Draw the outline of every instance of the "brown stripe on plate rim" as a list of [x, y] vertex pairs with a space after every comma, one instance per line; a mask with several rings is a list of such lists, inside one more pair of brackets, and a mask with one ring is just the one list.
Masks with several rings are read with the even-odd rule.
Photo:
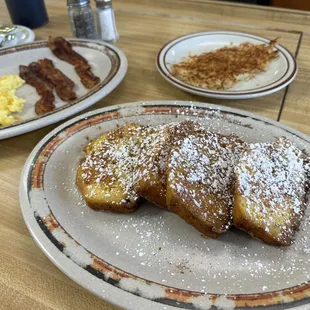
[[[64, 104], [63, 106], [43, 115], [33, 117], [6, 127], [0, 127], [0, 131], [3, 130], [14, 127], [31, 122], [38, 119], [44, 118], [61, 111], [67, 109], [76, 104], [88, 98], [99, 91], [109, 83], [115, 76], [119, 70], [121, 63], [120, 58], [117, 52], [111, 47], [103, 45], [98, 45], [101, 43], [95, 42], [92, 46], [88, 46], [89, 42], [80, 40], [78, 41], [73, 40], [69, 40], [72, 44], [74, 46], [86, 47], [94, 50], [98, 50], [102, 52], [102, 50], [95, 48], [95, 44], [105, 49], [105, 55], [108, 56], [111, 62], [111, 68], [109, 73], [107, 77], [97, 85], [91, 89], [84, 95], [71, 102]], [[44, 48], [48, 47], [47, 41], [41, 41], [32, 43], [15, 47], [10, 47], [0, 51], [0, 56], [20, 51], [35, 49]]]
[[[160, 57], [163, 50], [170, 44], [175, 41], [178, 41], [168, 49], [183, 41], [191, 38], [200, 36], [207, 35], [207, 33], [193, 33], [185, 36], [187, 37], [181, 36], [170, 41], [163, 46], [160, 50], [157, 55], [157, 64], [158, 68], [163, 75], [171, 81], [176, 84], [184, 88], [187, 88], [199, 92], [207, 94], [233, 96], [248, 95], [266, 92], [273, 89], [277, 88], [283, 85], [293, 78], [297, 71], [297, 64], [296, 60], [290, 51], [282, 45], [278, 44], [277, 45], [284, 49], [291, 57], [293, 61], [294, 65], [294, 69], [291, 75], [288, 77], [281, 83], [273, 87], [270, 87], [259, 91], [262, 87], [256, 88], [246, 92], [242, 91], [234, 91], [224, 92], [208, 90], [204, 88], [195, 87], [180, 80], [172, 75], [170, 70], [167, 66], [165, 59], [167, 54], [169, 50], [166, 51], [163, 57], [163, 63], [165, 68], [169, 73], [168, 75], [163, 69], [160, 63]], [[261, 37], [245, 33], [237, 32], [241, 36], [256, 39], [264, 43], [271, 40]], [[281, 50], [276, 47], [278, 50], [284, 57], [287, 63], [287, 69], [285, 73], [276, 81], [264, 87], [271, 86], [280, 81], [287, 73], [289, 69], [289, 61], [287, 57]], [[218, 33], [214, 32], [213, 35], [233, 35], [233, 33]]]
[[[170, 305], [187, 309], [196, 309], [192, 302], [195, 298], [203, 296], [212, 301], [212, 309], [221, 309], [214, 304], [218, 298], [224, 297], [231, 301], [235, 302], [235, 309], [249, 309], [248, 306], [256, 308], [260, 308], [266, 305], [270, 305], [274, 309], [284, 306], [288, 308], [294, 307], [296, 302], [305, 304], [308, 303], [310, 294], [310, 282], [293, 287], [271, 292], [251, 294], [207, 294], [199, 292], [185, 290], [166, 286], [159, 283], [144, 279], [131, 274], [112, 265], [95, 255], [83, 247], [69, 235], [63, 227], [59, 224], [48, 205], [50, 215], [44, 219], [38, 218], [38, 215], [34, 213], [36, 219], [43, 232], [53, 243], [62, 253], [63, 247], [58, 247], [57, 241], [50, 232], [49, 225], [52, 225], [53, 229], [60, 229], [66, 233], [75, 243], [89, 253], [90, 257], [94, 259], [94, 263], [85, 267], [71, 260], [71, 261], [98, 278], [129, 293], [163, 304]], [[109, 111], [92, 115], [67, 126], [56, 133], [42, 146], [34, 158], [31, 170], [38, 169], [40, 175], [44, 175], [44, 170], [49, 158], [55, 149], [68, 138], [76, 133], [89, 126], [110, 120], [122, 116], [119, 112], [120, 108], [116, 108]], [[131, 292], [119, 286], [119, 281], [123, 278], [130, 278], [146, 285], [150, 284], [158, 286], [165, 289], [166, 294], [164, 298], [154, 300], [141, 295], [139, 292]], [[196, 107], [197, 110], [219, 111], [226, 114], [239, 115], [238, 113], [232, 113], [208, 107]], [[154, 104], [153, 109], [165, 107], [168, 115], [174, 115], [170, 113], [175, 106], [167, 105], [158, 105]], [[28, 174], [27, 192], [30, 206], [30, 199], [29, 195], [32, 185], [31, 178], [32, 172]], [[148, 104], [145, 108], [142, 113], [148, 115], [152, 106]], [[42, 152], [48, 156], [42, 163], [40, 159]], [[66, 132], [62, 139], [56, 139], [64, 132]], [[284, 298], [289, 295], [289, 301]], [[190, 108], [190, 106], [183, 106], [183, 108]], [[53, 150], [46, 150], [51, 146]], [[266, 121], [255, 119], [265, 123]], [[44, 190], [44, 184], [42, 184], [42, 190]], [[159, 110], [163, 113], [163, 108]], [[104, 270], [109, 271], [104, 274]], [[58, 141], [53, 142], [54, 138]]]

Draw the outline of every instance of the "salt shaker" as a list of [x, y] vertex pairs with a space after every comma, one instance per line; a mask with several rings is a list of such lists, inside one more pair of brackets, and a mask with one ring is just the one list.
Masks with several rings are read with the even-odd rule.
[[90, 0], [67, 0], [68, 10], [72, 31], [74, 36], [78, 38], [97, 39], [97, 34], [96, 32], [94, 18], [91, 6], [90, 5]]
[[113, 43], [117, 41], [118, 41], [119, 37], [116, 26], [114, 12], [112, 6], [112, 0], [96, 0], [96, 11], [97, 23], [98, 39], [100, 39], [107, 42], [111, 42]]

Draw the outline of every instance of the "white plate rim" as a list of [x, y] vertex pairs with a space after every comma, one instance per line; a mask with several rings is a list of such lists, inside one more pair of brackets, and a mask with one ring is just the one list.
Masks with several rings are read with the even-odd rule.
[[[113, 52], [116, 56], [118, 60], [118, 66], [117, 70], [107, 82], [103, 81], [98, 85], [99, 89], [81, 101], [78, 97], [77, 102], [69, 103], [58, 109], [46, 114], [29, 119], [23, 121], [6, 127], [0, 127], [0, 140], [16, 136], [33, 131], [40, 128], [48, 126], [78, 113], [94, 104], [106, 96], [118, 86], [124, 78], [127, 72], [128, 64], [127, 58], [121, 49], [111, 44], [97, 40], [93, 40], [69, 38], [68, 40], [72, 43], [80, 44], [84, 47], [87, 47], [87, 44], [94, 44], [101, 47], [106, 48], [109, 52]], [[6, 48], [0, 50], [0, 56], [7, 53], [13, 53], [16, 51], [34, 48], [47, 43], [47, 39], [34, 42]], [[89, 91], [93, 92], [93, 90]]]
[[[134, 107], [171, 106], [176, 107], [190, 107], [194, 106], [211, 110], [220, 110], [220, 111], [251, 118], [285, 130], [309, 143], [310, 143], [310, 137], [296, 130], [272, 120], [251, 113], [236, 109], [210, 104], [187, 101], [152, 101], [148, 102], [136, 102], [107, 107], [89, 112], [74, 118], [61, 125], [48, 134], [38, 143], [29, 156], [24, 166], [21, 176], [19, 193], [21, 209], [25, 222], [32, 236], [38, 245], [52, 262], [69, 277], [86, 289], [98, 296], [103, 298], [101, 291], [103, 289], [109, 291], [109, 294], [104, 296], [104, 299], [118, 306], [128, 309], [135, 309], [140, 310], [148, 308], [156, 310], [160, 305], [165, 309], [176, 309], [176, 305], [167, 304], [159, 304], [155, 301], [137, 296], [137, 294], [128, 292], [111, 285], [94, 277], [90, 279], [92, 275], [88, 273], [58, 250], [54, 244], [47, 237], [39, 226], [34, 217], [28, 200], [27, 185], [29, 181], [29, 172], [33, 167], [33, 160], [39, 154], [42, 147], [50, 140], [72, 125], [96, 116], [124, 109], [129, 110]], [[308, 295], [300, 302], [296, 301], [288, 304], [273, 305], [269, 307], [264, 307], [264, 309], [295, 309], [302, 304], [309, 304], [310, 288], [310, 282], [307, 282], [307, 289]], [[285, 289], [279, 291], [257, 294], [267, 296], [276, 292], [282, 293]], [[234, 308], [237, 309], [251, 309], [246, 307], [244, 308]], [[213, 309], [223, 309], [219, 307]], [[191, 310], [197, 308], [187, 308]], [[248, 296], [253, 294], [244, 294]], [[297, 309], [303, 309], [302, 307]]]
[[285, 58], [288, 64], [288, 70], [291, 65], [292, 67], [292, 73], [287, 76], [287, 72], [277, 81], [269, 85], [277, 83], [281, 81], [281, 84], [268, 88], [268, 85], [261, 87], [255, 91], [255, 89], [247, 91], [226, 91], [210, 90], [203, 88], [190, 85], [173, 76], [168, 68], [167, 69], [165, 58], [168, 51], [176, 44], [180, 42], [194, 37], [216, 35], [232, 35], [252, 38], [253, 39], [258, 40], [264, 43], [271, 43], [269, 39], [246, 32], [224, 31], [208, 31], [204, 32], [197, 32], [177, 37], [163, 45], [159, 51], [156, 58], [156, 67], [160, 74], [171, 84], [187, 92], [206, 97], [221, 99], [246, 99], [259, 97], [271, 94], [284, 88], [290, 84], [296, 77], [298, 72], [298, 65], [296, 59], [289, 50], [280, 44], [276, 44], [275, 47]]
[[18, 25], [13, 25], [17, 27], [16, 29], [11, 32], [13, 33], [17, 31], [15, 30], [19, 30], [23, 32], [27, 36], [20, 42], [16, 42], [18, 43], [8, 46], [4, 47], [0, 47], [0, 52], [2, 49], [14, 47], [20, 45], [33, 42], [35, 39], [35, 33], [29, 28], [24, 26]]

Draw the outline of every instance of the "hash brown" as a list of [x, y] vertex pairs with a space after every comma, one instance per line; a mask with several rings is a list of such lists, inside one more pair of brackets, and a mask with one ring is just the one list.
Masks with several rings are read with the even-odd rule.
[[252, 44], [247, 42], [239, 45], [226, 46], [217, 50], [187, 57], [179, 63], [172, 65], [172, 75], [173, 75], [186, 83], [198, 87], [219, 90], [226, 90], [231, 88], [241, 80], [247, 80], [252, 78], [255, 74], [263, 72], [268, 68], [270, 62], [278, 57], [278, 50], [274, 49], [277, 40], [273, 40], [268, 44]]

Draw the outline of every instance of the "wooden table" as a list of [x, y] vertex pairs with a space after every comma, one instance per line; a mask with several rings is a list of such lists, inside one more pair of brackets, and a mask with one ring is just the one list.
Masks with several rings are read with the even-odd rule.
[[[127, 54], [129, 64], [128, 73], [125, 79], [115, 91], [92, 107], [93, 109], [115, 104], [144, 100], [163, 100], [167, 99], [207, 101], [246, 110], [263, 115], [287, 124], [310, 135], [310, 14], [302, 11], [293, 11], [262, 7], [248, 6], [222, 2], [202, 0], [115, 0], [116, 18], [121, 40], [116, 44]], [[155, 57], [157, 52], [165, 42], [183, 34], [208, 30], [234, 30], [254, 33], [271, 39], [280, 37], [280, 43], [286, 46], [297, 58], [299, 65], [299, 73], [295, 81], [287, 88], [274, 94], [258, 99], [239, 101], [212, 100], [188, 94], [177, 89], [165, 81], [155, 69]], [[58, 124], [0, 142], [0, 241], [1, 245], [0, 258], [0, 309], [117, 309], [84, 290], [73, 282], [53, 265], [35, 243], [29, 234], [23, 220], [19, 206], [18, 191], [20, 174], [25, 161], [30, 152], [39, 141]], [[63, 0], [46, 0], [50, 23], [44, 27], [35, 30], [37, 39], [46, 39], [49, 35], [71, 37], [71, 32], [67, 15], [67, 9]], [[4, 1], [0, 1], [0, 24], [11, 22]]]

